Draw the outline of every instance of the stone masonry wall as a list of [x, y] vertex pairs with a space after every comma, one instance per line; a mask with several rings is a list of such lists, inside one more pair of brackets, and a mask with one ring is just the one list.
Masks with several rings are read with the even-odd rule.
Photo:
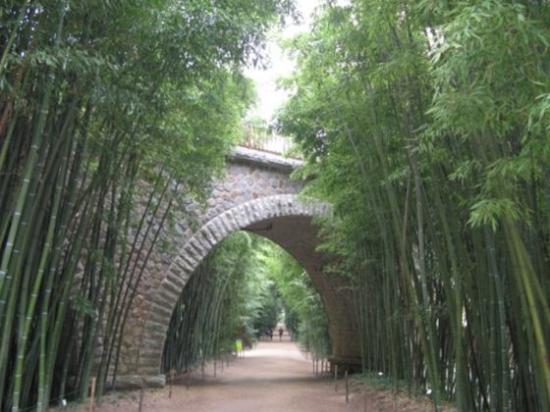
[[[327, 205], [316, 203], [305, 203], [299, 200], [297, 194], [302, 187], [301, 182], [292, 181], [288, 175], [300, 162], [240, 147], [229, 160], [226, 175], [213, 184], [211, 194], [205, 210], [196, 205], [182, 205], [176, 227], [165, 235], [163, 242], [170, 245], [169, 250], [156, 251], [151, 257], [130, 312], [129, 318], [125, 328], [117, 381], [120, 386], [160, 385], [164, 384], [164, 377], [160, 375], [160, 361], [166, 332], [174, 306], [182, 290], [193, 271], [214, 246], [234, 231], [253, 227], [257, 223], [279, 219], [277, 227], [283, 229], [275, 240], [292, 254], [301, 253], [308, 272], [315, 271], [314, 282], [323, 290], [319, 290], [327, 308], [332, 330], [331, 335], [349, 335], [348, 331], [334, 330], [334, 324], [339, 323], [347, 330], [354, 330], [353, 325], [349, 324], [349, 312], [343, 303], [339, 305], [334, 291], [338, 288], [326, 279], [322, 280], [316, 261], [321, 259], [314, 253], [315, 244], [306, 245], [305, 250], [302, 243], [316, 243], [316, 232], [312, 232], [311, 218], [329, 213], [330, 209]], [[310, 233], [305, 238], [301, 239], [292, 219], [298, 219]], [[187, 216], [190, 209], [192, 217]], [[287, 239], [290, 243], [285, 245]]]

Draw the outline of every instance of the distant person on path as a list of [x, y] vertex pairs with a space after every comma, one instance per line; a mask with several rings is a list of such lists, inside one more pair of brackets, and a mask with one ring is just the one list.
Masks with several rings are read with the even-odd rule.
[[273, 329], [271, 328], [269, 328], [267, 334], [272, 342], [273, 339]]
[[284, 332], [282, 327], [280, 327], [278, 331], [279, 333], [279, 338], [281, 342], [282, 340], [282, 336]]

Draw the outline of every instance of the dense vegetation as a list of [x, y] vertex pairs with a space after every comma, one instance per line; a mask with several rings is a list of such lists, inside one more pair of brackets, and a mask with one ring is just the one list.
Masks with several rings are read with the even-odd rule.
[[284, 313], [284, 321], [293, 339], [301, 344], [303, 349], [311, 353], [316, 358], [325, 359], [330, 353], [330, 347], [327, 316], [319, 293], [315, 290], [310, 277], [296, 260], [281, 248], [268, 241], [263, 240], [259, 245], [256, 251], [258, 262], [256, 273], [261, 273], [272, 282], [280, 298], [282, 308]]
[[54, 399], [86, 397], [91, 377], [96, 375], [99, 393], [116, 378], [121, 333], [149, 256], [170, 220], [172, 205], [204, 197], [209, 179], [223, 166], [224, 154], [238, 133], [240, 120], [251, 98], [250, 86], [240, 73], [241, 65], [261, 59], [263, 34], [269, 26], [290, 11], [287, 0], [216, 2], [201, 0], [126, 0], [108, 1], [42, 0], [6, 0], [0, 6], [0, 409], [16, 411], [33, 407], [43, 412]]
[[[271, 314], [267, 322], [274, 325], [277, 319], [276, 305], [273, 305], [270, 292], [265, 290], [265, 283], [260, 279], [251, 278], [249, 269], [253, 264], [252, 241], [247, 234], [239, 232], [229, 237], [211, 253], [201, 264], [185, 287], [172, 316], [164, 349], [163, 366], [164, 371], [174, 370], [179, 372], [189, 370], [199, 364], [232, 352], [237, 338], [249, 340], [257, 334], [252, 325], [261, 312]], [[275, 311], [260, 310], [269, 306], [275, 306]]]
[[[313, 28], [288, 44], [299, 60], [299, 70], [287, 83], [294, 95], [279, 117], [280, 132], [296, 137], [309, 164], [300, 172], [310, 180], [306, 192], [334, 204], [334, 219], [323, 223], [326, 250], [340, 257], [331, 270], [352, 282], [365, 371], [382, 371], [398, 387], [431, 392], [436, 404], [449, 398], [463, 411], [550, 411], [550, 113], [549, 4], [547, 0], [350, 0], [345, 7], [328, 0], [318, 12]], [[86, 398], [91, 377], [97, 378], [99, 394], [116, 380], [122, 332], [149, 258], [173, 220], [172, 210], [206, 198], [210, 179], [222, 170], [224, 154], [240, 133], [240, 120], [252, 97], [251, 85], [241, 74], [242, 64], [261, 61], [263, 36], [269, 26], [292, 11], [291, 0], [110, 0], [7, 0], [0, 2], [0, 410], [43, 410], [60, 398]], [[326, 319], [302, 269], [276, 248], [243, 234], [220, 246], [193, 277], [174, 313], [163, 368], [183, 369], [226, 351], [236, 335], [258, 336], [283, 307], [293, 332], [320, 357], [328, 352]], [[212, 296], [216, 310], [185, 302]]]
[[269, 329], [274, 330], [278, 320], [284, 320], [295, 338], [309, 351], [319, 357], [326, 357], [328, 350], [327, 320], [319, 295], [312, 289], [308, 276], [300, 265], [284, 250], [267, 240], [244, 232], [237, 232], [226, 239], [209, 255], [195, 272], [186, 286], [172, 316], [163, 356], [163, 368], [166, 373], [172, 370], [179, 372], [186, 371], [208, 361], [215, 360], [234, 352], [236, 339], [240, 339], [247, 347], [266, 334]]
[[460, 411], [550, 411], [550, 275], [550, 81], [549, 36], [550, 6], [547, 1], [478, 0], [452, 1], [354, 0], [342, 8], [329, 3], [319, 12], [312, 31], [299, 36], [289, 46], [299, 59], [299, 72], [286, 82], [295, 93], [279, 118], [282, 131], [297, 138], [310, 162], [302, 174], [313, 177], [306, 192], [334, 204], [335, 218], [323, 226], [328, 239], [324, 247], [343, 258], [333, 269], [353, 282], [363, 350], [363, 369], [382, 372], [393, 379], [394, 384], [430, 391], [436, 402], [446, 399], [455, 400]]

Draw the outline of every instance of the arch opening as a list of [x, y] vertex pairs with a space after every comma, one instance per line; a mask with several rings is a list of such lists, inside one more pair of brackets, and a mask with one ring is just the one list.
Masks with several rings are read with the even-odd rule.
[[124, 387], [141, 385], [154, 386], [164, 385], [165, 377], [161, 372], [162, 351], [173, 311], [191, 275], [214, 248], [232, 233], [242, 230], [257, 234], [276, 243], [296, 259], [310, 276], [314, 286], [321, 296], [327, 314], [333, 357], [359, 357], [359, 342], [355, 334], [356, 329], [353, 321], [350, 297], [345, 290], [342, 279], [336, 279], [323, 273], [323, 268], [328, 259], [316, 250], [319, 240], [318, 228], [314, 222], [316, 217], [325, 217], [330, 215], [330, 207], [325, 204], [313, 201], [304, 202], [295, 195], [275, 195], [258, 198], [236, 206], [212, 218], [193, 234], [170, 264], [160, 285], [150, 292], [148, 311], [141, 331], [135, 340], [128, 344], [121, 356], [127, 375], [117, 377], [117, 386]]
[[212, 250], [191, 276], [173, 312], [164, 345], [162, 371], [165, 375], [173, 371], [179, 373], [191, 370], [213, 360], [214, 366], [217, 359], [236, 351], [238, 347], [252, 347], [253, 343], [262, 340], [278, 342], [292, 340], [300, 344], [303, 350], [311, 352], [315, 358], [324, 359], [330, 355], [330, 344], [326, 312], [320, 296], [313, 286], [311, 278], [300, 263], [281, 247], [263, 236], [246, 231], [238, 231], [229, 236]]

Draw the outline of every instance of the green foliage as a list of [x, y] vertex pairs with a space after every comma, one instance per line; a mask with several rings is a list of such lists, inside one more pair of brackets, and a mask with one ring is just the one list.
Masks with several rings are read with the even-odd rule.
[[259, 262], [258, 268], [267, 278], [271, 279], [280, 294], [285, 315], [285, 322], [294, 339], [298, 340], [306, 350], [312, 352], [316, 357], [324, 358], [330, 353], [330, 345], [328, 333], [328, 324], [325, 311], [319, 295], [314, 289], [309, 276], [295, 259], [282, 249], [270, 242], [265, 241], [260, 243], [256, 251], [257, 258]]
[[270, 331], [274, 330], [280, 315], [281, 309], [281, 304], [278, 291], [272, 281], [265, 279], [259, 280], [262, 276], [261, 272], [249, 272], [254, 279], [250, 279], [247, 283], [248, 287], [252, 286], [256, 286], [256, 293], [250, 295], [254, 297], [248, 300], [247, 308], [248, 318], [249, 322], [245, 323], [248, 327], [248, 334], [252, 336], [256, 339], [266, 335]]
[[512, 220], [518, 220], [520, 217], [520, 211], [516, 205], [508, 199], [482, 199], [471, 207], [472, 211], [468, 223], [474, 227], [482, 227], [486, 225], [491, 227], [493, 231], [497, 231], [498, 221], [503, 218], [508, 218]]
[[100, 395], [107, 383], [116, 383], [124, 326], [152, 251], [161, 249], [164, 231], [170, 226], [173, 205], [178, 202], [183, 210], [190, 200], [205, 200], [211, 178], [222, 171], [225, 154], [240, 132], [240, 120], [252, 98], [251, 86], [241, 73], [243, 63], [261, 61], [265, 31], [293, 10], [289, 0], [218, 2], [202, 0], [124, 0], [102, 1], [44, 0], [39, 2], [16, 0], [0, 4], [0, 320], [0, 409], [16, 411], [29, 408], [46, 411], [52, 399], [68, 397], [85, 399], [91, 378], [96, 375]]
[[456, 402], [460, 410], [545, 410], [550, 408], [550, 369], [548, 362], [550, 312], [548, 298], [550, 187], [547, 95], [550, 39], [546, 22], [550, 17], [548, 2], [492, 0], [455, 2], [355, 0], [343, 8], [328, 2], [310, 32], [298, 36], [289, 46], [299, 59], [299, 72], [285, 82], [295, 93], [279, 117], [279, 128], [299, 142], [310, 162], [300, 174], [311, 179], [305, 192], [333, 203], [335, 219], [324, 223], [325, 244], [321, 248], [340, 256], [332, 270], [352, 279], [365, 369], [391, 377], [395, 388], [405, 382], [409, 389], [432, 390], [436, 405], [446, 398]]

